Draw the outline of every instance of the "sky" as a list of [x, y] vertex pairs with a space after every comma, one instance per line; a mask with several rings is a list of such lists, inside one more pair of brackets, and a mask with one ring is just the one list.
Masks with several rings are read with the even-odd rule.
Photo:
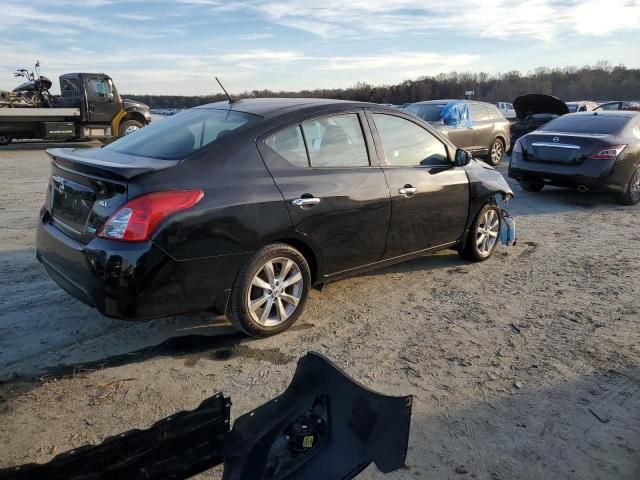
[[466, 71], [494, 73], [518, 70], [524, 73], [539, 67], [581, 66], [603, 60], [633, 68], [640, 68], [640, 0], [594, 0], [572, 1], [544, 0], [329, 0], [237, 1], [207, 0], [139, 1], [117, 0], [38, 0], [24, 1], [0, 0], [0, 89], [13, 89], [18, 83], [11, 72], [40, 60], [42, 73], [56, 82], [59, 74], [70, 72], [104, 72], [113, 77], [120, 93], [197, 95], [220, 93], [213, 77], [218, 75], [229, 92], [251, 91], [255, 89], [290, 90], [349, 87], [359, 82], [390, 84], [451, 71]]

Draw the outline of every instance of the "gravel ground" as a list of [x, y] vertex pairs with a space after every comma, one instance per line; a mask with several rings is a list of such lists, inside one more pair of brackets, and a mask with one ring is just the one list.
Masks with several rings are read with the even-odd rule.
[[[274, 338], [254, 340], [235, 334], [225, 319], [203, 314], [138, 323], [109, 320], [69, 296], [49, 280], [34, 256], [34, 226], [49, 174], [49, 165], [41, 144], [20, 144], [0, 149], [0, 332], [0, 467], [49, 459], [58, 453], [133, 428], [143, 428], [176, 411], [193, 408], [214, 392], [222, 391], [233, 399], [233, 418], [277, 395], [290, 382], [296, 359], [310, 349], [324, 353], [360, 382], [383, 393], [415, 395], [407, 468], [384, 477], [372, 466], [359, 477], [365, 479], [448, 478], [503, 479], [573, 478], [578, 479], [640, 479], [640, 307], [639, 288], [640, 254], [639, 207], [620, 207], [608, 195], [587, 195], [551, 188], [538, 194], [526, 193], [514, 184], [515, 197], [508, 209], [518, 222], [519, 243], [515, 248], [501, 248], [491, 260], [480, 264], [467, 263], [448, 251], [328, 285], [322, 293], [313, 291], [306, 311], [292, 330]], [[202, 478], [218, 477], [219, 469], [202, 474]]]

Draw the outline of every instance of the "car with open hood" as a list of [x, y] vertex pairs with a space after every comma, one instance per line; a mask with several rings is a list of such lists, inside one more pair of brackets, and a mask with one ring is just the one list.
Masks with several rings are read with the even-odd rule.
[[499, 165], [506, 149], [510, 144], [509, 122], [495, 105], [483, 102], [463, 100], [432, 100], [414, 103], [406, 106], [405, 110], [429, 123], [447, 137], [458, 147], [466, 150], [475, 155], [484, 157], [489, 164], [493, 166]]
[[513, 105], [516, 115], [517, 120], [510, 125], [511, 150], [518, 138], [541, 127], [543, 125], [559, 116], [570, 113], [569, 108], [565, 102], [554, 96], [534, 93], [520, 96], [514, 100]]
[[302, 313], [310, 287], [449, 247], [458, 250], [463, 257], [477, 262], [489, 258], [496, 248], [504, 214], [497, 202], [514, 195], [501, 174], [491, 167], [475, 160], [427, 123], [401, 110], [373, 104], [319, 99], [278, 99], [223, 101], [187, 110], [98, 149], [49, 149], [53, 170], [37, 226], [37, 258], [56, 282], [69, 293], [107, 316], [124, 319], [143, 319], [207, 310], [226, 314], [235, 327], [253, 336], [273, 335], [291, 326]]
[[509, 176], [517, 180], [525, 191], [538, 192], [546, 185], [575, 188], [582, 192], [595, 191], [614, 192], [619, 202], [626, 205], [640, 203], [640, 112], [626, 111], [595, 111], [570, 114], [552, 120], [537, 130], [518, 139], [513, 148], [508, 172]]

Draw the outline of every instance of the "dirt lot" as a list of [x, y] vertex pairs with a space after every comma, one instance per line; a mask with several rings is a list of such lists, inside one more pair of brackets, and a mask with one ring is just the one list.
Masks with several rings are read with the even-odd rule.
[[[620, 207], [606, 195], [584, 195], [552, 188], [533, 195], [514, 186], [517, 197], [508, 208], [518, 221], [519, 245], [500, 249], [489, 262], [468, 264], [450, 251], [329, 285], [322, 293], [313, 291], [306, 312], [293, 330], [271, 339], [251, 340], [234, 333], [224, 319], [204, 314], [139, 323], [108, 320], [64, 293], [45, 274], [34, 258], [34, 226], [49, 174], [48, 162], [41, 145], [16, 145], [0, 150], [0, 380], [0, 467], [34, 461], [45, 462], [57, 453], [136, 427], [144, 427], [176, 411], [193, 408], [213, 392], [222, 391], [233, 399], [233, 418], [277, 395], [289, 382], [297, 358], [310, 349], [326, 354], [356, 379], [383, 393], [415, 395], [407, 468], [384, 477], [371, 467], [359, 478], [594, 479], [640, 479], [640, 250], [639, 207]], [[202, 477], [218, 477], [215, 470]]]

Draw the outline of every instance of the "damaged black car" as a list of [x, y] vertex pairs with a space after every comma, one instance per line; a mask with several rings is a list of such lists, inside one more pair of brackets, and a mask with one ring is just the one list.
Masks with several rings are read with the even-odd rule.
[[234, 326], [252, 336], [268, 336], [291, 327], [303, 310], [310, 287], [442, 249], [457, 249], [463, 257], [476, 262], [490, 258], [501, 238], [514, 242], [513, 224], [496, 202], [514, 195], [502, 176], [494, 168], [473, 159], [425, 122], [400, 110], [372, 104], [313, 99], [253, 99], [216, 103], [188, 110], [116, 141], [100, 149], [51, 149], [52, 173], [37, 229], [37, 257], [51, 277], [67, 292], [108, 316], [123, 319], [143, 319], [207, 310], [226, 314]]
[[574, 188], [582, 192], [595, 191], [613, 192], [620, 203], [626, 205], [640, 203], [640, 112], [626, 111], [595, 111], [570, 114], [549, 122], [538, 130], [519, 139], [514, 146], [509, 167], [509, 176], [518, 180], [525, 191], [538, 192], [546, 185]]

